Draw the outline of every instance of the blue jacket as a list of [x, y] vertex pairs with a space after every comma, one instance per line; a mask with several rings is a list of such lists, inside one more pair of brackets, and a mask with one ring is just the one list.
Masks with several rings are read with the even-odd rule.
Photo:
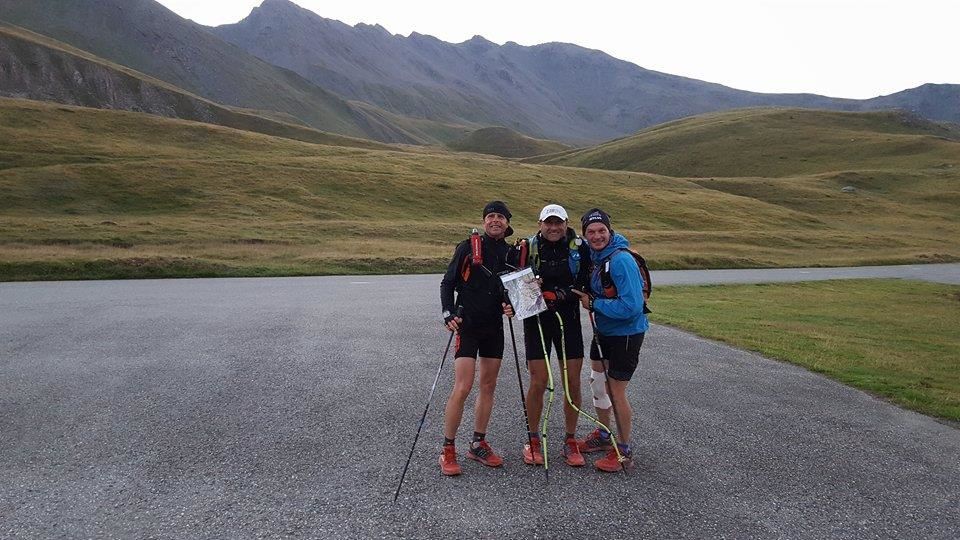
[[[594, 311], [597, 328], [602, 335], [611, 336], [623, 336], [646, 332], [649, 327], [649, 323], [643, 311], [644, 302], [643, 293], [644, 284], [636, 262], [630, 254], [622, 250], [629, 246], [627, 239], [616, 232], [606, 247], [598, 252], [591, 249], [591, 259], [593, 263], [593, 271], [591, 275], [591, 290], [594, 296]], [[610, 258], [610, 271], [613, 282], [617, 289], [618, 297], [605, 299], [600, 277], [603, 263]]]

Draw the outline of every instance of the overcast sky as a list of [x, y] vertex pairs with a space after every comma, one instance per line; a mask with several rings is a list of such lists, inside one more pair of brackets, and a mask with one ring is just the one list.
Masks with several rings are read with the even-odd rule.
[[[353, 0], [334, 2], [319, 0], [294, 0], [298, 4], [322, 16], [348, 23], [380, 24], [394, 34], [408, 35], [414, 31], [457, 44], [477, 34], [499, 44], [510, 40], [526, 46], [559, 40], [599, 50], [649, 69], [759, 92], [807, 92], [835, 97], [866, 98], [884, 95], [928, 83], [960, 83], [960, 62], [957, 58], [960, 0], [739, 0], [579, 1], [487, 0], [483, 2], [464, 2], [424, 0], [391, 1]], [[159, 0], [182, 17], [210, 26], [242, 20], [262, 0]]]

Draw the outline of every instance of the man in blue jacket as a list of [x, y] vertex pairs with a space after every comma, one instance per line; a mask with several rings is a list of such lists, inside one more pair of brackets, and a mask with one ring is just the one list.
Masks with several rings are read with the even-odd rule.
[[[606, 455], [594, 463], [600, 471], [615, 472], [624, 467], [632, 467], [632, 451], [630, 447], [632, 409], [626, 395], [626, 389], [638, 364], [639, 352], [649, 325], [644, 309], [643, 282], [637, 262], [627, 250], [629, 244], [626, 238], [612, 230], [609, 216], [597, 207], [585, 213], [581, 220], [583, 236], [590, 247], [592, 267], [589, 293], [578, 293], [582, 306], [593, 314], [595, 321], [595, 333], [590, 353], [592, 362], [591, 385], [598, 417], [605, 425], [610, 426], [611, 409], [615, 413], [618, 433], [617, 442], [624, 461], [620, 463], [615, 449], [611, 445], [609, 433], [599, 429], [579, 442], [581, 452], [607, 451]], [[608, 365], [605, 371], [602, 359], [606, 360]]]

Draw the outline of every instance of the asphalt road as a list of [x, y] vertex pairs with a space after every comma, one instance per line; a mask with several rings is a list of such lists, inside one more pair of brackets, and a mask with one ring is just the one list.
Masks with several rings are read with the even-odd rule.
[[[0, 284], [0, 538], [249, 538], [270, 537], [633, 538], [960, 538], [960, 430], [904, 410], [801, 369], [655, 325], [644, 344], [639, 372], [630, 388], [637, 412], [634, 432], [638, 467], [627, 476], [566, 467], [556, 458], [548, 486], [541, 471], [524, 465], [519, 457], [525, 431], [511, 352], [503, 364], [489, 438], [508, 460], [502, 469], [488, 469], [465, 459], [462, 477], [442, 478], [437, 467], [442, 406], [453, 376], [447, 364], [398, 504], [390, 502], [446, 341], [437, 318], [438, 276], [409, 276], [32, 283]], [[473, 428], [468, 405], [460, 440]], [[556, 434], [560, 429], [559, 395], [553, 417]], [[659, 284], [671, 282], [666, 272], [653, 274]], [[593, 428], [582, 421], [581, 434]]]

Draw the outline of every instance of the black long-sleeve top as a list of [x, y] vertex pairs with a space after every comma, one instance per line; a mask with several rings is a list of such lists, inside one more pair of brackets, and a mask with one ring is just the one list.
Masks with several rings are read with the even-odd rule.
[[[542, 291], [549, 291], [562, 290], [565, 298], [555, 306], [559, 308], [568, 308], [576, 305], [579, 301], [579, 297], [571, 293], [570, 289], [589, 290], [590, 266], [591, 262], [589, 248], [585, 241], [581, 241], [577, 249], [580, 255], [579, 268], [576, 275], [572, 275], [569, 264], [569, 259], [571, 255], [570, 244], [576, 237], [576, 232], [569, 227], [564, 238], [556, 242], [549, 242], [538, 233], [537, 238], [539, 254], [539, 264], [532, 269], [542, 280]], [[535, 262], [528, 259], [527, 264], [533, 266]]]
[[[443, 312], [455, 313], [457, 306], [463, 306], [464, 327], [486, 327], [502, 325], [502, 304], [504, 300], [503, 287], [499, 274], [508, 269], [507, 263], [511, 248], [503, 239], [495, 240], [485, 234], [481, 236], [483, 266], [471, 266], [472, 252], [469, 238], [457, 245], [450, 263], [440, 285], [440, 296]], [[464, 281], [464, 272], [469, 267], [469, 276]], [[456, 300], [454, 296], [455, 290], [457, 294]]]

